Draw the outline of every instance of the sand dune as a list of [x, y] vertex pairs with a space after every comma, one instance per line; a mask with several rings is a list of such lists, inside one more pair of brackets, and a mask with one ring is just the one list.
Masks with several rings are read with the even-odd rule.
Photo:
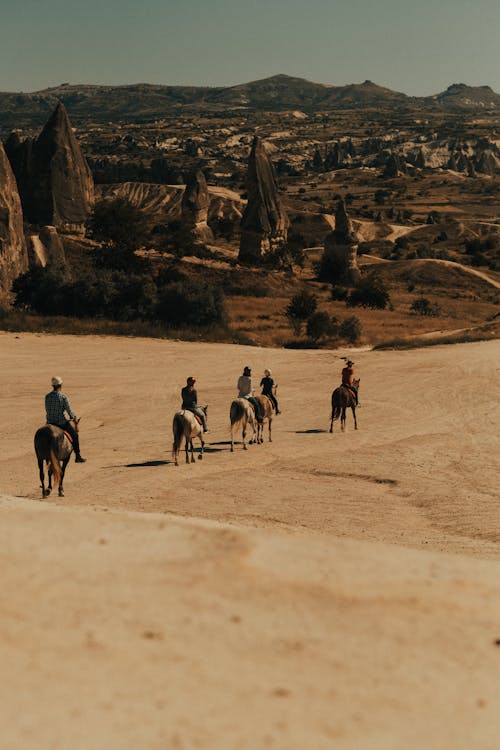
[[[499, 394], [498, 373], [500, 343], [492, 342], [400, 352], [358, 352], [355, 357], [362, 384], [359, 429], [328, 435], [329, 397], [346, 352], [278, 350], [140, 339], [0, 334], [1, 369], [0, 434], [2, 602], [0, 618], [1, 702], [4, 748], [24, 748], [252, 748], [496, 748], [500, 726], [497, 708], [500, 627]], [[43, 395], [54, 372], [64, 375], [66, 390], [82, 420], [82, 444], [89, 463], [68, 468], [65, 498], [41, 502], [31, 437], [42, 420]], [[277, 377], [283, 416], [274, 421], [274, 443], [229, 454], [227, 416], [236, 378], [246, 363], [258, 374], [268, 365]], [[170, 461], [170, 424], [184, 377], [197, 374], [201, 401], [209, 402], [210, 446], [203, 463], [175, 468]]]

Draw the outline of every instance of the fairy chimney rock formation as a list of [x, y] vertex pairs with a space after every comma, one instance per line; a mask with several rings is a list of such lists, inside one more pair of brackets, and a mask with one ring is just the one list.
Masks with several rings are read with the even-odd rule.
[[211, 230], [207, 223], [210, 200], [208, 189], [205, 177], [201, 169], [191, 173], [187, 180], [181, 206], [183, 231], [193, 240], [199, 242], [207, 242], [213, 240], [213, 235]]
[[32, 224], [51, 225], [67, 231], [82, 231], [94, 203], [94, 185], [92, 175], [75, 136], [64, 105], [59, 103], [36, 140], [22, 142], [11, 136], [6, 144], [10, 160], [16, 175], [26, 220]]
[[255, 136], [249, 158], [247, 177], [247, 189], [248, 201], [241, 222], [241, 233], [239, 259], [245, 262], [257, 261], [264, 255], [282, 245], [286, 242], [289, 223], [287, 215], [281, 203], [274, 168], [259, 137]]
[[15, 177], [3, 146], [0, 141], [0, 293], [8, 293], [14, 280], [28, 269], [29, 264], [23, 229], [23, 217], [21, 203]]
[[360, 279], [360, 274], [357, 257], [358, 242], [354, 230], [352, 222], [348, 214], [344, 200], [342, 199], [338, 201], [335, 217], [335, 229], [325, 237], [325, 251], [331, 253], [335, 256], [337, 261], [336, 265], [340, 270], [338, 282], [350, 285], [356, 285]]

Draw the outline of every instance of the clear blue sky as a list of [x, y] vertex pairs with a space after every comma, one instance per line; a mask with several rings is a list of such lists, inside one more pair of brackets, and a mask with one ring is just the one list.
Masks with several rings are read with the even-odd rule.
[[382, 85], [414, 95], [435, 94], [454, 81], [473, 85], [488, 84], [500, 93], [500, 69], [499, 60], [500, 0], [289, 0], [77, 0], [0, 0], [0, 91], [33, 91], [63, 82], [109, 84], [146, 82], [168, 84], [230, 85], [282, 73], [338, 85], [370, 79]]

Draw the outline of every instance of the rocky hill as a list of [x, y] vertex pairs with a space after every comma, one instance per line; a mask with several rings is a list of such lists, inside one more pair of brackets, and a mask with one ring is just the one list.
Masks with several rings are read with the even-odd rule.
[[65, 105], [74, 123], [119, 121], [138, 122], [163, 117], [179, 109], [207, 110], [244, 109], [271, 111], [298, 109], [306, 111], [317, 111], [333, 109], [393, 108], [474, 109], [500, 109], [500, 96], [488, 86], [471, 87], [464, 84], [453, 84], [446, 91], [431, 97], [411, 97], [376, 84], [368, 80], [360, 84], [336, 86], [312, 82], [301, 78], [280, 74], [268, 78], [229, 87], [208, 87], [137, 84], [118, 86], [77, 85], [65, 84], [33, 93], [11, 92], [0, 92], [0, 127], [6, 130], [13, 127], [25, 128], [41, 126], [59, 101]]
[[491, 87], [486, 85], [482, 86], [469, 86], [463, 83], [457, 83], [449, 86], [445, 91], [438, 94], [431, 98], [442, 106], [447, 108], [468, 109], [500, 109], [500, 95], [493, 91]]

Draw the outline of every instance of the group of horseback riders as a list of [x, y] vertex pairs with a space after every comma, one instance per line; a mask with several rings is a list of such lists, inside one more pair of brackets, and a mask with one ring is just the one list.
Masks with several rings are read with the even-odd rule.
[[[54, 376], [51, 381], [52, 389], [45, 397], [46, 420], [48, 424], [55, 425], [64, 431], [72, 442], [76, 463], [83, 463], [87, 460], [81, 456], [78, 432], [72, 423], [76, 418], [68, 398], [61, 390], [63, 383], [61, 376]], [[245, 366], [242, 374], [237, 381], [238, 397], [246, 399], [252, 404], [257, 422], [262, 422], [264, 418], [262, 403], [253, 395], [252, 372], [250, 366]], [[208, 431], [205, 411], [198, 404], [198, 395], [195, 387], [196, 381], [195, 377], [190, 376], [181, 391], [182, 403], [182, 409], [193, 412], [202, 422], [204, 433]], [[269, 398], [277, 415], [281, 414], [276, 396], [276, 391], [278, 387], [273, 378], [270, 370], [266, 369], [260, 382], [261, 394]], [[345, 366], [342, 370], [342, 385], [353, 393], [356, 406], [358, 405], [358, 391], [353, 382], [354, 378], [353, 361], [347, 360]]]

